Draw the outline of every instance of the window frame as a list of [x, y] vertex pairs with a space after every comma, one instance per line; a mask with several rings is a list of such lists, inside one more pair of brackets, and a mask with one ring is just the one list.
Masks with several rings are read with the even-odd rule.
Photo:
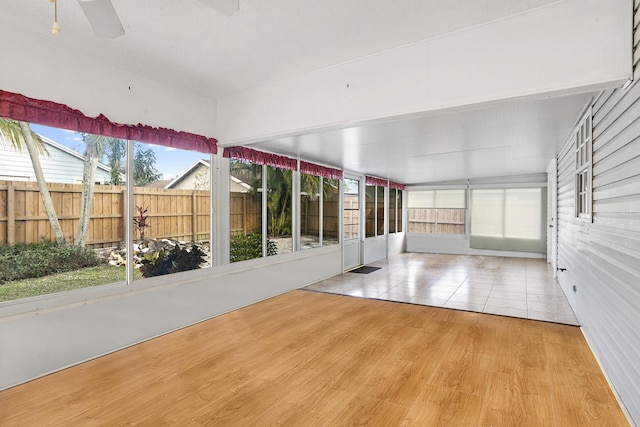
[[571, 146], [572, 144], [575, 163], [574, 182], [575, 193], [574, 196], [575, 218], [585, 221], [592, 222], [592, 199], [593, 143], [592, 109], [589, 108], [572, 131]]
[[[407, 202], [407, 232], [413, 234], [422, 234], [430, 236], [447, 237], [453, 236], [454, 237], [466, 236], [468, 234], [469, 226], [469, 220], [468, 215], [469, 209], [467, 197], [468, 199], [469, 190], [466, 188], [457, 187], [423, 188], [412, 190], [417, 192], [422, 191], [426, 191], [433, 192], [432, 200], [433, 206], [431, 207], [424, 207], [418, 208], [409, 206]], [[458, 210], [463, 212], [464, 224], [457, 224], [463, 226], [463, 229], [461, 233], [452, 233], [440, 232], [439, 228], [440, 222], [438, 216], [439, 210]], [[412, 209], [427, 209], [433, 211], [434, 218], [433, 227], [433, 232], [428, 232], [410, 231], [410, 223], [420, 222], [419, 220], [411, 219]], [[437, 198], [437, 193], [440, 191], [453, 191], [463, 191], [464, 207], [438, 207]], [[446, 225], [451, 223], [442, 223]], [[432, 224], [428, 220], [427, 223]]]

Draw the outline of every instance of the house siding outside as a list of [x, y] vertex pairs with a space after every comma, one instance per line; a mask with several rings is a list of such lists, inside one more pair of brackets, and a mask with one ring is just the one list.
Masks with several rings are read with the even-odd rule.
[[[46, 138], [42, 138], [48, 153], [39, 156], [46, 182], [77, 184], [82, 182], [83, 161], [82, 156], [65, 147]], [[1, 142], [0, 147], [0, 181], [36, 181], [35, 175], [28, 151], [16, 151], [8, 142]], [[104, 165], [98, 165], [95, 182], [106, 184], [111, 180], [108, 167]]]
[[592, 221], [575, 218], [575, 154], [573, 145], [568, 141], [558, 155], [558, 267], [567, 271], [558, 271], [558, 279], [581, 324], [586, 338], [629, 414], [636, 424], [640, 423], [640, 332], [638, 328], [640, 324], [640, 86], [637, 82], [628, 88], [611, 90], [601, 93], [593, 104]]

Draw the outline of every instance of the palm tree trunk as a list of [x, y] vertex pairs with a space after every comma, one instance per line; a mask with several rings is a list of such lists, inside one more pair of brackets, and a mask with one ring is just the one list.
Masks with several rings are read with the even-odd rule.
[[19, 122], [21, 132], [24, 138], [25, 144], [31, 159], [38, 187], [45, 211], [49, 220], [53, 234], [57, 243], [62, 244], [66, 244], [65, 238], [60, 226], [45, 179], [39, 159], [38, 152], [29, 127], [27, 123], [23, 122]]
[[87, 150], [84, 157], [81, 201], [78, 225], [74, 242], [75, 245], [85, 246], [90, 220], [91, 209], [94, 192], [94, 184], [98, 161], [97, 157], [93, 155], [92, 150]]

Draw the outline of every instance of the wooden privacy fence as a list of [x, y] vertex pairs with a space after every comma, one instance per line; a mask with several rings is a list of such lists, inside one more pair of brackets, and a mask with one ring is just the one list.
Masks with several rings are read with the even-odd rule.
[[[183, 190], [136, 187], [134, 191], [134, 206], [147, 208], [148, 221], [150, 225], [145, 234], [149, 237], [183, 240], [209, 241], [210, 224], [209, 191]], [[22, 182], [0, 181], [0, 244], [30, 243], [53, 239], [49, 223], [35, 182]], [[125, 227], [124, 219], [125, 199], [125, 187], [119, 186], [95, 185], [90, 223], [86, 241], [89, 247], [110, 247], [124, 241]], [[60, 224], [67, 241], [72, 241], [76, 232], [79, 216], [82, 185], [76, 184], [47, 183]]]
[[413, 233], [461, 234], [465, 234], [465, 209], [446, 209], [424, 208], [410, 208], [408, 211], [408, 231]]
[[[210, 201], [209, 192], [205, 190], [187, 190], [135, 187], [134, 192], [134, 205], [146, 208], [150, 226], [144, 233], [148, 237], [193, 241], [208, 241], [210, 237]], [[54, 240], [48, 220], [35, 182], [0, 181], [0, 244], [33, 243], [43, 240]], [[90, 222], [86, 242], [89, 247], [108, 247], [115, 246], [124, 241], [125, 229], [124, 215], [125, 201], [125, 186], [95, 185]], [[67, 241], [73, 241], [78, 224], [82, 186], [78, 184], [47, 183], [60, 224]], [[230, 227], [232, 235], [258, 233], [261, 227], [261, 202], [248, 193], [230, 193]], [[337, 201], [332, 211], [336, 214], [326, 216], [324, 224], [325, 234], [336, 235], [338, 231], [337, 210]], [[312, 216], [315, 210], [311, 207], [305, 211]], [[312, 233], [318, 230], [308, 229]], [[136, 231], [135, 238], [140, 237]]]

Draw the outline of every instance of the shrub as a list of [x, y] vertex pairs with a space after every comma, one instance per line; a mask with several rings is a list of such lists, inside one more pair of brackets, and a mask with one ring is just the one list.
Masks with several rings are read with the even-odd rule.
[[65, 272], [98, 265], [100, 261], [93, 251], [84, 247], [63, 245], [52, 242], [42, 242], [30, 244], [19, 244], [12, 246], [0, 246], [0, 283], [29, 278], [41, 277], [61, 272]]
[[[262, 235], [258, 233], [236, 236], [231, 237], [230, 248], [230, 262], [235, 262], [262, 257]], [[267, 239], [267, 256], [277, 255], [277, 244], [273, 241]]]
[[143, 256], [140, 269], [143, 277], [150, 277], [168, 274], [201, 268], [199, 267], [205, 260], [206, 253], [196, 244], [192, 244], [188, 246], [175, 245], [171, 250], [160, 249], [159, 251], [151, 253], [147, 252]]

